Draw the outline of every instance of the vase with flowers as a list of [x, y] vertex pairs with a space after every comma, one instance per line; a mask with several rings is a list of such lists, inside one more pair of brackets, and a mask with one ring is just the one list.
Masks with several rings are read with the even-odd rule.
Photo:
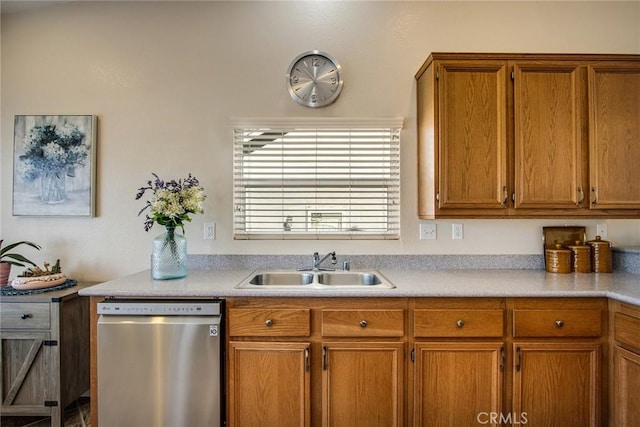
[[19, 171], [24, 178], [30, 181], [40, 178], [40, 200], [46, 204], [52, 204], [63, 203], [66, 199], [66, 176], [73, 177], [77, 166], [84, 165], [89, 153], [90, 148], [86, 141], [86, 135], [75, 124], [65, 123], [61, 125], [48, 124], [32, 127], [23, 140], [25, 154], [19, 156]]
[[[190, 214], [203, 213], [202, 204], [206, 196], [196, 177], [189, 174], [187, 178], [176, 180], [164, 181], [152, 172], [153, 179], [148, 181], [146, 186], [139, 188], [135, 200], [139, 200], [148, 192], [152, 195], [138, 214], [146, 213], [144, 227], [147, 232], [157, 223], [165, 227], [165, 232], [154, 239], [153, 243], [151, 261], [151, 270], [152, 278], [161, 280], [181, 278], [187, 276], [187, 241], [184, 235], [184, 223], [191, 221]], [[182, 231], [182, 235], [177, 231], [178, 227]]]

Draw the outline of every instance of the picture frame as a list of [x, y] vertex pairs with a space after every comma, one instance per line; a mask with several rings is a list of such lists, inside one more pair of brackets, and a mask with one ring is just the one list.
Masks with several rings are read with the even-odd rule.
[[14, 122], [13, 191], [13, 216], [30, 216], [95, 217], [97, 131], [97, 115], [15, 115]]

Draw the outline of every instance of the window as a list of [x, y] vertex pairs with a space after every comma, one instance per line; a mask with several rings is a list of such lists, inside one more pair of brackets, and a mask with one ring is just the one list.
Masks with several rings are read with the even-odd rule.
[[234, 122], [234, 239], [338, 239], [399, 239], [400, 203], [400, 135], [402, 119], [380, 119], [360, 120], [327, 118], [293, 120], [289, 119], [239, 120]]

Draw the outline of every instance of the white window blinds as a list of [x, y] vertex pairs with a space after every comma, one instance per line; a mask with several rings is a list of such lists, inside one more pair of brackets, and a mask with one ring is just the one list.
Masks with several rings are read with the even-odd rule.
[[328, 118], [324, 119], [280, 119], [234, 120], [234, 239], [399, 239], [400, 217], [400, 136], [403, 119], [375, 119], [361, 120]]

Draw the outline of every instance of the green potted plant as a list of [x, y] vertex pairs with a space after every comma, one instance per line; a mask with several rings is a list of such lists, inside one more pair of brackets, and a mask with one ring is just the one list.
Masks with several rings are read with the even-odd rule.
[[36, 264], [21, 254], [9, 252], [20, 245], [27, 245], [39, 250], [42, 248], [38, 245], [28, 241], [21, 241], [4, 246], [3, 245], [4, 240], [0, 240], [0, 286], [3, 286], [7, 285], [12, 264], [13, 265], [24, 267], [28, 264], [36, 267]]

